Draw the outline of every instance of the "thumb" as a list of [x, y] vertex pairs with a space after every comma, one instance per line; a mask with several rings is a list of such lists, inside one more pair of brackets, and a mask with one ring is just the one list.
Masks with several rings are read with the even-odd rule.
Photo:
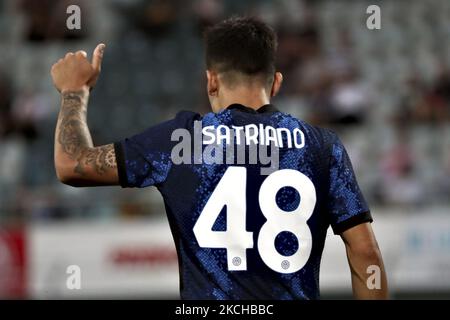
[[101, 64], [102, 62], [105, 45], [106, 44], [100, 43], [102, 44], [97, 45], [93, 53], [92, 61], [92, 65], [97, 74], [98, 73], [99, 73], [101, 69]]

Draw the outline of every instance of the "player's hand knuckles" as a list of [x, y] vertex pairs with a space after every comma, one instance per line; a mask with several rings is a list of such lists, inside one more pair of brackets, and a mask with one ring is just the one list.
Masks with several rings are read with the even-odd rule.
[[51, 72], [54, 73], [55, 73], [59, 72], [60, 66], [61, 65], [58, 61], [58, 63], [53, 64], [51, 68]]
[[78, 62], [85, 60], [86, 60], [84, 56], [82, 54], [78, 54], [78, 53], [74, 56], [74, 60], [76, 60]]
[[57, 67], [61, 62], [63, 59], [59, 59], [59, 60], [54, 63], [53, 62], [52, 69]]
[[87, 53], [85, 51], [81, 50], [80, 50], [76, 52], [75, 55], [78, 59], [82, 59], [87, 60]]

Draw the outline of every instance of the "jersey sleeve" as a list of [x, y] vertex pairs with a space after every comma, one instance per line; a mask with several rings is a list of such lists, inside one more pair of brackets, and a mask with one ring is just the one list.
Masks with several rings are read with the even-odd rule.
[[329, 186], [328, 199], [330, 219], [331, 226], [335, 234], [339, 234], [352, 227], [365, 222], [372, 222], [372, 218], [367, 204], [357, 182], [355, 174], [349, 157], [345, 148], [339, 138], [334, 134], [334, 141], [331, 147], [329, 179]]
[[177, 129], [188, 129], [192, 126], [194, 119], [199, 115], [192, 112], [183, 111], [178, 113], [174, 119], [164, 122], [149, 128], [141, 133], [114, 143], [116, 157], [119, 177], [119, 182], [122, 187], [136, 187], [141, 188], [161, 184], [165, 181], [172, 166], [171, 153], [174, 144], [171, 140], [172, 133]]

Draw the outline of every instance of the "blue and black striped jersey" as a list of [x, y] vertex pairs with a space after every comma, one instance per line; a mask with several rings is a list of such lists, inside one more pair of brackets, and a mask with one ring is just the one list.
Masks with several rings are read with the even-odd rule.
[[181, 299], [319, 299], [319, 276], [320, 262], [328, 227], [338, 234], [355, 225], [372, 220], [368, 207], [358, 186], [347, 152], [336, 134], [329, 130], [312, 126], [290, 115], [280, 112], [271, 104], [255, 110], [235, 104], [218, 113], [209, 113], [203, 116], [192, 112], [181, 112], [173, 119], [150, 128], [142, 133], [115, 143], [120, 182], [123, 187], [139, 187], [156, 186], [163, 197], [179, 260]]

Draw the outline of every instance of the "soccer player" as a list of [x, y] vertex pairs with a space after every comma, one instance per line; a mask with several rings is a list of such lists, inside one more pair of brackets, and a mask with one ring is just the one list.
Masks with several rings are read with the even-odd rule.
[[[157, 187], [163, 197], [179, 260], [181, 299], [318, 299], [320, 262], [328, 226], [344, 240], [350, 268], [354, 297], [364, 299], [386, 298], [388, 293], [386, 277], [382, 259], [371, 225], [372, 220], [368, 207], [358, 186], [347, 152], [336, 134], [329, 130], [315, 127], [278, 110], [269, 100], [279, 92], [283, 77], [275, 68], [277, 41], [274, 31], [256, 18], [237, 17], [223, 21], [205, 32], [207, 92], [213, 112], [202, 115], [186, 111], [179, 112], [175, 118], [150, 128], [139, 134], [115, 143], [99, 146], [94, 146], [86, 121], [89, 94], [99, 75], [105, 44], [96, 46], [91, 63], [84, 51], [68, 54], [53, 65], [51, 72], [54, 84], [63, 97], [55, 134], [55, 169], [60, 182], [73, 186], [119, 185], [123, 187]], [[378, 272], [379, 285], [369, 286], [367, 282], [372, 274], [368, 269]]]

